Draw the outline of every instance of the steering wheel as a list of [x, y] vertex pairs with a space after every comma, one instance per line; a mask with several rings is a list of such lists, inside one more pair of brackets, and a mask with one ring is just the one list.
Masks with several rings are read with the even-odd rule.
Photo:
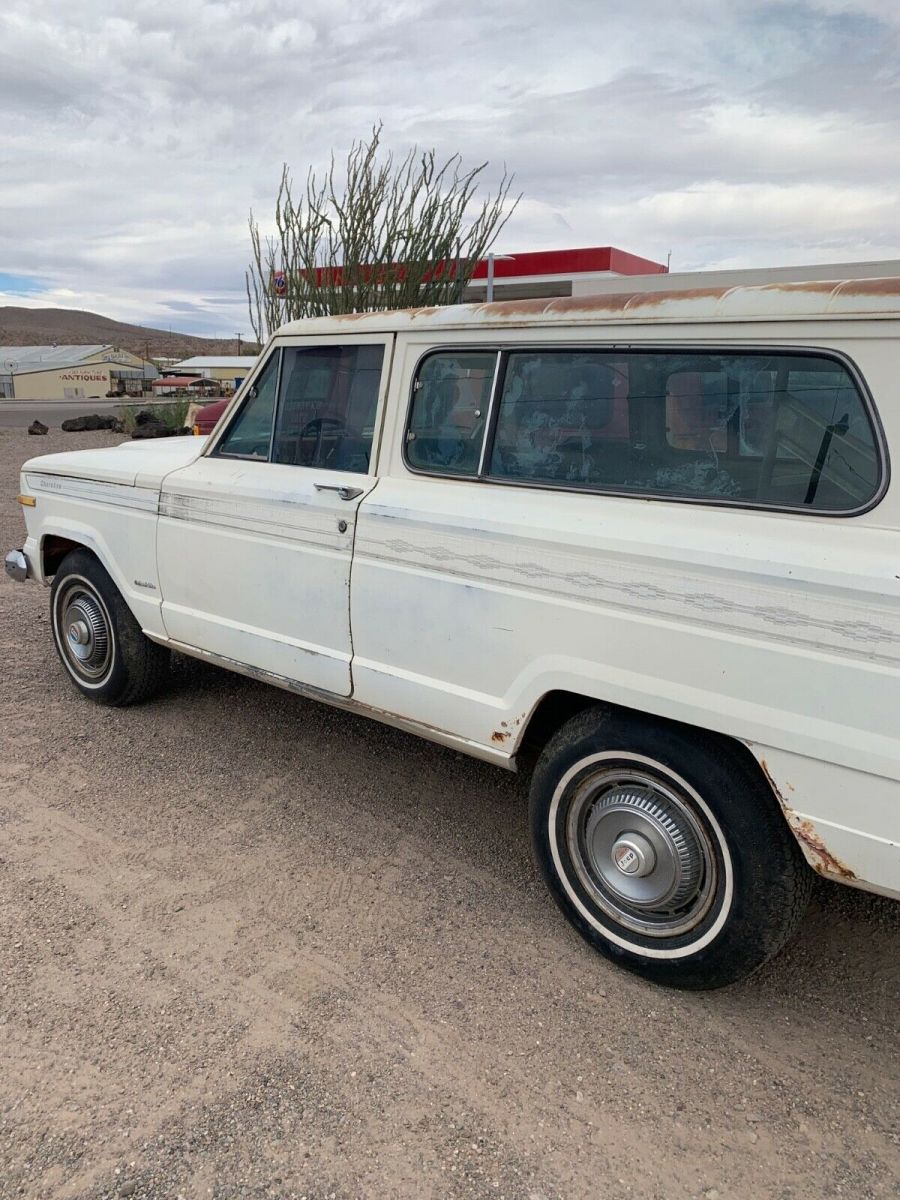
[[302, 428], [299, 434], [299, 440], [301, 447], [305, 437], [314, 433], [316, 437], [315, 445], [311, 459], [307, 465], [318, 465], [324, 436], [326, 429], [334, 431], [343, 431], [346, 427], [345, 422], [335, 418], [321, 417], [309, 420]]

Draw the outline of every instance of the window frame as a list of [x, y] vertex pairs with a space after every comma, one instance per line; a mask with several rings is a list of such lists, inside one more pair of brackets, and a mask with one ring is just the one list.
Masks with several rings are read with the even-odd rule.
[[[352, 474], [358, 477], [372, 477], [376, 475], [381, 451], [395, 354], [396, 336], [392, 330], [384, 333], [350, 335], [338, 333], [324, 333], [320, 335], [303, 335], [280, 338], [269, 346], [270, 353], [261, 352], [259, 361], [234, 397], [235, 404], [232, 411], [223, 413], [227, 420], [216, 434], [214, 442], [209, 438], [201, 456], [309, 471], [331, 471], [335, 474]], [[307, 467], [297, 464], [277, 463], [273, 461], [274, 439], [282, 401], [283, 370], [286, 351], [293, 349], [313, 349], [328, 346], [356, 346], [361, 345], [378, 345], [384, 348], [376, 404], [369, 470], [363, 475], [357, 472], [345, 472], [331, 468]], [[250, 398], [250, 392], [276, 354], [278, 358], [275, 399], [267, 456], [263, 458], [254, 456], [224, 453], [219, 449]]]
[[[429, 349], [416, 361], [411, 384], [406, 414], [403, 424], [402, 454], [404, 466], [412, 473], [426, 476], [479, 482], [484, 480], [485, 452], [492, 425], [498, 389], [502, 384], [505, 373], [503, 347], [496, 343], [483, 344], [446, 345]], [[444, 354], [462, 354], [466, 353], [493, 354], [495, 359], [484, 425], [484, 434], [478, 457], [478, 467], [476, 473], [440, 472], [413, 465], [408, 457], [409, 434], [415, 432], [410, 428], [417, 389], [416, 385], [423, 365], [430, 358]]]
[[[320, 338], [306, 337], [281, 343], [282, 356], [279, 365], [278, 389], [267, 461], [272, 465], [310, 471], [323, 471], [365, 477], [375, 477], [387, 393], [390, 381], [394, 340], [394, 335], [378, 335], [347, 337], [333, 335]], [[378, 346], [382, 352], [373, 420], [373, 433], [369, 456], [369, 468], [364, 472], [352, 471], [348, 469], [277, 461], [273, 459], [276, 433], [282, 413], [284, 398], [283, 389], [284, 381], [283, 374], [289, 352], [328, 349], [358, 348], [364, 346]]]
[[[882, 501], [890, 483], [891, 467], [887, 443], [879, 413], [863, 374], [849, 354], [834, 348], [783, 344], [618, 342], [604, 343], [575, 341], [562, 343], [524, 341], [520, 343], [453, 343], [431, 348], [417, 359], [412, 375], [402, 437], [402, 458], [405, 469], [415, 475], [471, 483], [632, 499], [636, 501], [660, 501], [819, 517], [840, 518], [860, 516], [872, 510]], [[871, 497], [862, 505], [846, 509], [821, 509], [799, 505], [779, 505], [771, 502], [723, 497], [693, 496], [646, 490], [590, 486], [578, 483], [513, 479], [491, 475], [488, 468], [492, 458], [500, 408], [500, 399], [510, 356], [515, 353], [567, 353], [592, 351], [610, 354], [708, 354], [712, 355], [805, 357], [823, 359], [836, 363], [845, 370], [856, 390], [872, 433], [878, 472], [877, 484]], [[437, 354], [468, 352], [497, 353], [496, 362], [477, 474], [459, 474], [415, 466], [409, 461], [408, 445], [419, 374], [425, 360]]]
[[[243, 395], [232, 411], [212, 445], [205, 447], [204, 456], [231, 461], [239, 461], [257, 463], [271, 463], [272, 446], [281, 385], [283, 358], [283, 346], [279, 344], [273, 348], [272, 352], [261, 360], [257, 368], [245, 382]], [[251, 393], [257, 382], [264, 374], [271, 362], [277, 356], [277, 364], [275, 386], [275, 396], [272, 413], [272, 426], [270, 431], [268, 451], [265, 458], [251, 455], [223, 452], [221, 446], [251, 399]]]

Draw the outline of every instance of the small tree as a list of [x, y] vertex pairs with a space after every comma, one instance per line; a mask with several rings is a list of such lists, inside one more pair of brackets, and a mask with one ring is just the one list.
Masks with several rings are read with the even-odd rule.
[[291, 173], [285, 164], [276, 199], [274, 237], [263, 237], [252, 212], [249, 221], [253, 260], [245, 275], [251, 323], [257, 339], [262, 342], [277, 326], [300, 317], [455, 303], [518, 203], [509, 194], [513, 179], [505, 170], [496, 194], [472, 205], [486, 162], [464, 172], [459, 153], [439, 166], [435, 150], [412, 150], [398, 163], [391, 154], [379, 158], [382, 126], [377, 125], [368, 141], [355, 141], [340, 172], [333, 157], [322, 181], [310, 168], [303, 193], [295, 200]]

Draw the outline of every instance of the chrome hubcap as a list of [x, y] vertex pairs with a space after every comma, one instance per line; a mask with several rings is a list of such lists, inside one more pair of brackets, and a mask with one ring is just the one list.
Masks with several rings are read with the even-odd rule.
[[92, 681], [101, 678], [108, 669], [112, 646], [111, 632], [105, 610], [96, 595], [78, 584], [69, 588], [58, 604], [61, 614], [60, 627], [64, 634], [61, 640], [68, 662], [79, 676]]
[[711, 840], [693, 806], [675, 786], [646, 772], [611, 766], [589, 777], [575, 794], [568, 813], [566, 835], [568, 853], [578, 877], [596, 904], [624, 926], [653, 936], [670, 937], [693, 928], [708, 911], [715, 892], [717, 868]]

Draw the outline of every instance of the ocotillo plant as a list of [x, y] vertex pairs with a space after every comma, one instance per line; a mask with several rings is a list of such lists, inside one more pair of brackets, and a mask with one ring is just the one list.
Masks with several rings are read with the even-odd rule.
[[485, 256], [521, 198], [509, 196], [513, 178], [505, 169], [494, 196], [475, 199], [487, 162], [464, 171], [459, 153], [439, 165], [436, 151], [412, 149], [398, 162], [391, 153], [380, 154], [382, 126], [376, 125], [369, 140], [354, 142], [340, 169], [334, 155], [322, 179], [310, 168], [302, 194], [295, 198], [291, 171], [284, 165], [276, 199], [274, 236], [263, 236], [252, 212], [249, 219], [253, 260], [246, 272], [247, 295], [253, 332], [261, 343], [279, 325], [301, 317], [459, 302], [477, 264]]

